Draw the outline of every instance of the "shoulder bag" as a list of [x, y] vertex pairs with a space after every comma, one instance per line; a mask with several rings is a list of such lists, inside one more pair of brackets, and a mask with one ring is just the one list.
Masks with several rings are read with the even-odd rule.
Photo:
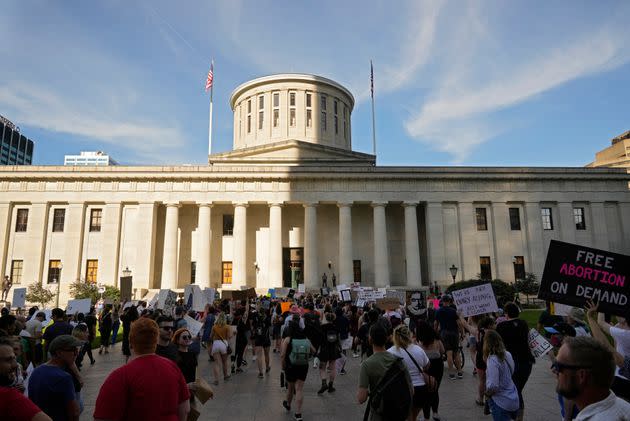
[[406, 348], [402, 348], [406, 352], [422, 375], [424, 379], [425, 384], [427, 387], [428, 392], [436, 392], [438, 387], [436, 379], [432, 376], [424, 371], [419, 365], [413, 357]]

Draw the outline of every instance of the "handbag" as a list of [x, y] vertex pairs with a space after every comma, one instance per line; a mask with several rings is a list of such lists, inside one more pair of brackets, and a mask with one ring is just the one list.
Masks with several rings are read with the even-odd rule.
[[222, 335], [220, 335], [217, 331], [217, 334], [220, 338], [223, 343], [226, 344], [227, 349], [226, 352], [227, 355], [231, 355], [233, 352], [232, 348], [231, 348], [230, 344], [223, 339]]
[[438, 387], [436, 379], [432, 376], [424, 371], [419, 365], [413, 357], [407, 350], [406, 348], [402, 348], [409, 356], [419, 371], [423, 376], [424, 382], [427, 387], [428, 392], [436, 392]]

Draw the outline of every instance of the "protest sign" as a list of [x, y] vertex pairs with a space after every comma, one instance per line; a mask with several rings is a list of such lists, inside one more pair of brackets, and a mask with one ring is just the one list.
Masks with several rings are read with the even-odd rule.
[[207, 298], [201, 290], [201, 288], [197, 285], [186, 285], [184, 292], [184, 303], [188, 308], [200, 312], [205, 310], [205, 306], [208, 302]]
[[90, 308], [91, 304], [91, 299], [87, 298], [88, 299], [77, 299], [69, 300], [67, 307], [66, 314], [73, 315], [78, 313], [82, 313], [86, 314], [89, 313]]
[[406, 301], [407, 291], [401, 290], [396, 290], [388, 289], [386, 292], [386, 297], [389, 298], [398, 298], [401, 305], [405, 305]]
[[187, 315], [183, 317], [186, 322], [186, 326], [187, 328], [190, 332], [193, 338], [197, 336], [203, 325], [202, 323], [198, 321]]
[[533, 355], [537, 358], [544, 355], [552, 349], [552, 345], [535, 329], [532, 328], [529, 332], [528, 338], [529, 346], [531, 350]]
[[204, 288], [203, 292], [204, 298], [206, 302], [207, 303], [212, 305], [214, 302], [216, 298], [216, 289], [214, 288]]
[[126, 301], [122, 308], [123, 310], [130, 307], [135, 306], [137, 306], [139, 303], [140, 302], [136, 300]]
[[345, 290], [340, 290], [340, 296], [342, 301], [345, 302], [351, 302], [352, 300], [351, 292], [350, 289], [343, 289]]
[[344, 290], [349, 289], [349, 287], [347, 285], [343, 284], [339, 285], [338, 285], [335, 287], [337, 292]]
[[356, 305], [358, 308], [362, 308], [365, 304], [365, 300], [364, 300], [360, 298], [359, 297], [356, 301]]
[[293, 299], [295, 295], [296, 291], [294, 289], [290, 289], [288, 295], [287, 293], [287, 298]]
[[377, 307], [383, 310], [395, 310], [399, 308], [400, 304], [399, 299], [396, 297], [391, 297], [389, 298], [381, 298], [376, 300], [376, 303]]
[[291, 304], [290, 302], [281, 302], [280, 305], [281, 305], [281, 309], [282, 313], [287, 312], [290, 310]]
[[490, 283], [480, 285], [451, 292], [458, 311], [465, 317], [473, 316], [481, 314], [490, 313], [498, 311], [498, 307], [495, 296]]
[[410, 316], [420, 317], [425, 315], [427, 310], [427, 302], [428, 288], [415, 289], [417, 290], [406, 291], [405, 301], [407, 310]]
[[559, 303], [552, 303], [552, 314], [556, 315], [557, 316], [568, 316], [573, 306], [563, 304]]
[[162, 289], [159, 293], [157, 303], [157, 308], [163, 310], [164, 315], [173, 315], [173, 312], [176, 306], [177, 298], [177, 293], [169, 289]]
[[630, 275], [630, 256], [553, 240], [551, 240], [539, 291], [538, 298], [572, 306], [583, 307], [588, 300], [599, 303], [599, 311], [606, 313], [622, 316], [627, 312], [628, 300], [630, 293], [630, 282], [626, 282]]
[[275, 288], [269, 288], [268, 293], [269, 296], [273, 299], [277, 298], [276, 297], [276, 292]]
[[330, 290], [327, 288], [321, 288], [320, 291], [321, 291], [321, 295], [324, 297], [326, 297], [330, 295]]
[[13, 291], [13, 298], [11, 303], [12, 307], [19, 308], [23, 308], [25, 305], [26, 294], [27, 288], [14, 288]]
[[298, 293], [304, 294], [305, 292], [305, 284], [299, 284], [298, 287]]

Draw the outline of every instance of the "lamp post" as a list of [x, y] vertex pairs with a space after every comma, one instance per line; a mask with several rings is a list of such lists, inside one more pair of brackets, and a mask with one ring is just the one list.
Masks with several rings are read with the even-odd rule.
[[455, 283], [456, 277], [458, 270], [458, 268], [453, 264], [449, 269], [450, 272], [453, 280], [453, 283]]
[[122, 272], [123, 276], [126, 277], [131, 276], [131, 270], [126, 266], [124, 270]]

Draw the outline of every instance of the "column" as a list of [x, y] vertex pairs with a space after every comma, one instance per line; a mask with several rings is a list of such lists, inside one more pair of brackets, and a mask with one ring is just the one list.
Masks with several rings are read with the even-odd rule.
[[86, 208], [85, 203], [71, 203], [66, 207], [64, 230], [63, 234], [66, 246], [64, 251], [62, 263], [63, 263], [63, 268], [62, 272], [66, 274], [71, 282], [82, 278], [81, 269], [83, 250], [83, 246], [85, 227], [85, 214]]
[[161, 289], [176, 289], [178, 285], [178, 273], [177, 269], [178, 257], [178, 245], [179, 203], [166, 203], [166, 217], [164, 239], [164, 248], [162, 266], [162, 272]]
[[511, 234], [508, 230], [509, 226], [509, 213], [507, 204], [499, 202], [492, 202], [491, 214], [492, 216], [492, 239], [493, 249], [495, 257], [494, 262], [496, 273], [493, 273], [493, 277], [497, 279], [501, 279], [506, 282], [514, 282], [514, 266], [512, 260], [514, 256], [514, 245], [511, 240]]
[[562, 202], [558, 203], [559, 219], [559, 225], [561, 236], [562, 241], [575, 244], [576, 242], [576, 235], [575, 220], [573, 212], [573, 204], [570, 202]]
[[142, 289], [160, 288], [160, 285], [154, 285], [155, 269], [155, 251], [157, 228], [157, 207], [155, 203], [152, 202], [148, 203], [141, 203], [138, 205], [137, 224], [137, 245], [144, 245], [137, 248], [135, 266], [131, 267], [133, 279], [133, 288], [138, 288], [137, 297], [143, 297]]
[[282, 287], [283, 283], [282, 256], [282, 204], [278, 203], [271, 203], [269, 206], [269, 245], [268, 256], [269, 260], [268, 265], [268, 285], [273, 288]]
[[386, 216], [385, 211], [386, 203], [372, 203], [373, 211], [374, 247], [374, 283], [375, 287], [384, 287], [390, 283], [389, 275], [388, 244], [386, 222]]
[[[590, 206], [592, 218], [591, 224], [592, 236], [593, 234], [592, 244], [594, 248], [605, 250], [609, 250], [608, 232], [607, 227], [606, 215], [603, 202], [592, 202]], [[586, 228], [589, 229], [589, 220], [586, 219]], [[584, 218], [587, 218], [586, 214]]]
[[200, 203], [198, 210], [197, 244], [196, 284], [203, 288], [210, 288], [210, 264], [211, 242], [211, 211], [212, 205], [207, 203]]
[[247, 213], [247, 203], [234, 203], [234, 210], [233, 244], [233, 255], [232, 286], [236, 289], [246, 285], [247, 267], [246, 253]]
[[317, 204], [313, 203], [304, 203], [305, 213], [305, 220], [304, 224], [305, 228], [304, 233], [304, 277], [305, 287], [308, 289], [317, 289], [320, 285], [318, 268], [317, 237]]
[[417, 217], [416, 210], [417, 202], [404, 202], [403, 205], [404, 209], [405, 227], [405, 245], [406, 267], [406, 286], [421, 286], [421, 280], [418, 231], [417, 226]]
[[[119, 268], [120, 242], [121, 221], [122, 213], [122, 207], [121, 203], [107, 203], [104, 208], [103, 226], [102, 229], [103, 234], [102, 239], [103, 243], [102, 256], [102, 262], [99, 262], [99, 266], [98, 281], [118, 286]], [[102, 272], [100, 269], [102, 266]]]
[[527, 202], [524, 207], [525, 213], [525, 223], [527, 235], [527, 245], [529, 265], [526, 260], [526, 270], [535, 274], [540, 281], [544, 266], [546, 245], [543, 241], [542, 220], [540, 204], [537, 202]]
[[2, 202], [0, 205], [0, 280], [3, 280], [5, 275], [10, 275], [10, 262], [7, 262], [10, 242], [11, 222], [11, 215], [12, 205], [8, 202]]
[[[49, 264], [44, 262], [46, 245], [47, 241], [49, 205], [48, 203], [33, 203], [30, 207], [28, 216], [27, 235], [27, 240], [30, 247], [25, 251], [24, 258], [25, 265], [24, 266], [23, 279], [28, 282], [33, 281], [38, 282], [43, 279], [44, 269]], [[63, 269], [61, 275], [64, 280], [68, 280], [74, 282]], [[30, 266], [27, 262], [32, 262]], [[15, 206], [13, 211], [16, 212]]]
[[458, 276], [461, 280], [474, 279], [480, 271], [480, 266], [479, 257], [476, 240], [476, 227], [474, 217], [473, 207], [471, 202], [460, 202], [458, 205], [458, 215], [460, 231], [460, 254], [462, 261]]
[[[348, 285], [353, 282], [353, 273], [352, 236], [351, 203], [338, 203], [339, 211], [339, 272], [337, 275], [337, 285], [344, 284]], [[328, 280], [328, 285], [332, 287], [332, 282], [330, 278]]]
[[430, 278], [428, 284], [431, 286], [434, 281], [440, 284], [449, 283], [450, 277], [450, 271], [447, 275], [447, 265], [445, 253], [445, 237], [442, 207], [442, 202], [428, 202], [426, 208], [426, 221], [428, 258], [429, 268], [429, 274]]

